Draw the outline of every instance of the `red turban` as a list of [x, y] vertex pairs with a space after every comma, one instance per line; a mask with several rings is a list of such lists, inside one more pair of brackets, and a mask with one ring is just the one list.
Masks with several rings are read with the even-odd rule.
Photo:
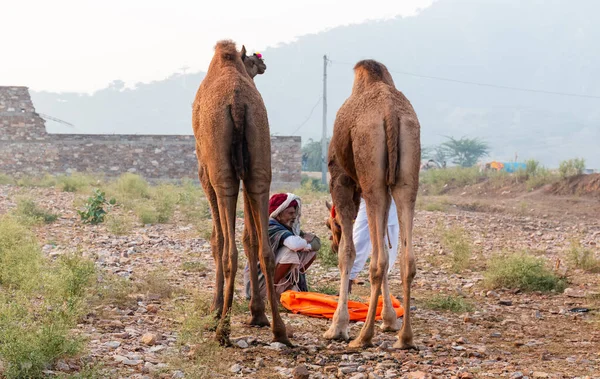
[[[269, 214], [271, 214], [288, 199], [288, 195], [284, 193], [278, 193], [280, 194], [275, 194], [270, 198], [269, 203]], [[293, 207], [297, 207], [298, 205], [297, 200], [292, 200], [289, 205], [288, 208]]]

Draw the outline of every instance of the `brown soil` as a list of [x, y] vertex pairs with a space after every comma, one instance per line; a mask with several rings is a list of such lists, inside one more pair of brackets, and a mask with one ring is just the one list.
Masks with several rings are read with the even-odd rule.
[[[329, 342], [321, 337], [331, 321], [283, 313], [285, 323], [293, 327], [295, 348], [279, 350], [270, 346], [270, 330], [245, 327], [246, 311], [238, 310], [232, 317], [232, 339], [245, 342], [230, 348], [210, 347], [214, 333], [206, 332], [206, 339], [190, 345], [179, 343], [181, 323], [190, 315], [181, 312], [183, 305], [193, 303], [195, 297], [211, 297], [215, 272], [209, 244], [195, 228], [177, 215], [171, 224], [135, 228], [126, 236], [116, 236], [109, 233], [104, 225], [81, 225], [73, 201], [82, 196], [50, 189], [34, 189], [0, 186], [0, 215], [14, 208], [16, 196], [26, 194], [43, 206], [61, 214], [58, 222], [35, 229], [44, 253], [53, 256], [79, 250], [96, 260], [98, 268], [107, 275], [119, 275], [137, 283], [155, 270], [160, 270], [177, 291], [169, 298], [149, 293], [131, 294], [137, 301], [127, 305], [109, 304], [93, 307], [75, 331], [87, 338], [87, 349], [83, 355], [51, 369], [77, 371], [83, 361], [101, 365], [101, 377], [120, 378], [147, 378], [198, 377], [291, 378], [297, 365], [304, 364], [311, 378], [518, 378], [600, 378], [600, 283], [596, 274], [573, 267], [569, 259], [571, 241], [576, 240], [600, 259], [600, 202], [593, 198], [549, 195], [543, 190], [533, 192], [513, 191], [503, 194], [477, 193], [475, 188], [457, 191], [447, 196], [419, 196], [419, 209], [415, 215], [414, 240], [418, 272], [413, 286], [414, 330], [419, 352], [404, 352], [391, 348], [396, 335], [376, 331], [373, 347], [363, 351], [349, 350], [347, 343]], [[489, 257], [500, 252], [526, 251], [541, 258], [568, 280], [570, 290], [565, 293], [525, 293], [502, 288], [489, 292], [482, 283]], [[469, 268], [458, 274], [451, 271], [449, 261], [451, 253], [442, 246], [440, 228], [462, 227], [473, 249]], [[327, 239], [325, 194], [304, 195], [303, 229], [316, 232], [323, 239]], [[428, 309], [426, 305], [431, 296], [440, 295], [462, 296], [475, 307], [472, 311], [456, 313]], [[308, 273], [309, 284], [314, 288], [336, 288], [340, 285], [337, 267], [324, 267], [318, 259]], [[402, 294], [397, 263], [390, 277], [391, 292], [398, 297]], [[366, 268], [360, 276], [367, 284], [353, 288], [353, 296], [368, 296], [368, 272]], [[240, 268], [234, 303], [243, 304]], [[142, 335], [156, 333], [157, 341], [153, 347], [142, 343]], [[361, 324], [351, 323], [350, 335], [357, 336]], [[570, 310], [584, 307], [590, 312], [577, 313]], [[242, 219], [238, 219], [237, 233], [241, 237]], [[240, 246], [240, 267], [244, 266], [244, 256]], [[193, 263], [200, 267], [197, 271], [186, 269]]]
[[556, 183], [547, 189], [547, 193], [564, 196], [572, 195], [596, 198], [600, 199], [600, 174], [590, 174], [588, 175], [579, 175], [568, 178]]

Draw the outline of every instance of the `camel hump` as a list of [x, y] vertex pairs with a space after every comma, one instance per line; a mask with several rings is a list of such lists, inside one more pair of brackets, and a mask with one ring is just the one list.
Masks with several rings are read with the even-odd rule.
[[248, 106], [234, 99], [234, 101], [228, 107], [229, 112], [233, 125], [231, 153], [231, 162], [234, 168], [236, 175], [239, 180], [244, 180], [248, 171], [249, 157], [249, 153], [245, 133], [248, 114]]
[[370, 59], [365, 59], [367, 60], [362, 60], [356, 63], [354, 67], [355, 77], [358, 81], [363, 82], [367, 82], [371, 83], [376, 82], [383, 82], [395, 88], [395, 86], [392, 77], [387, 68], [384, 64], [374, 60]]
[[240, 57], [237, 51], [235, 43], [231, 40], [222, 40], [218, 41], [215, 47], [216, 55], [222, 59], [220, 60], [230, 61], [234, 61]]

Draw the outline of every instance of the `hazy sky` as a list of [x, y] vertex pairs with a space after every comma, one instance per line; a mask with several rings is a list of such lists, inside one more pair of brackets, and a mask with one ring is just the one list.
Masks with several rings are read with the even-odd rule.
[[120, 79], [129, 84], [162, 79], [186, 66], [190, 72], [206, 69], [212, 55], [215, 42], [228, 37], [254, 51], [292, 40], [297, 36], [317, 32], [341, 25], [368, 20], [412, 15], [431, 4], [434, 0], [306, 0], [299, 1], [277, 0], [244, 1], [152, 0], [21, 0], [4, 2], [0, 8], [0, 34], [2, 38], [0, 65], [0, 85], [24, 85], [34, 90], [91, 92], [104, 87], [112, 80]]

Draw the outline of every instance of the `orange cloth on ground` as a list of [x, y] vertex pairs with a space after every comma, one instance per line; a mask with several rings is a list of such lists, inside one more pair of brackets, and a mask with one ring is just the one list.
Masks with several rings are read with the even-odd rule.
[[[298, 313], [312, 317], [332, 319], [338, 303], [338, 296], [335, 296], [311, 292], [300, 292], [288, 290], [281, 294], [280, 301], [283, 306], [294, 313]], [[368, 304], [348, 300], [348, 308], [350, 321], [365, 321], [368, 313]], [[399, 300], [390, 295], [393, 307], [396, 313], [397, 317], [403, 316], [404, 312]], [[380, 320], [383, 306], [383, 297], [379, 296], [376, 312], [376, 320]]]

